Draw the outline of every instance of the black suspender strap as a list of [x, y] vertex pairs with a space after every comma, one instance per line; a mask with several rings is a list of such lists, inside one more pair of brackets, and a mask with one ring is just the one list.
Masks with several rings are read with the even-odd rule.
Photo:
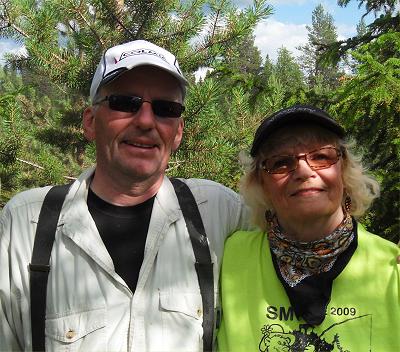
[[203, 351], [212, 351], [213, 342], [214, 320], [214, 291], [213, 268], [207, 238], [201, 216], [195, 199], [189, 187], [183, 182], [177, 179], [170, 179], [173, 185], [184, 217], [191, 241], [196, 261], [195, 265], [202, 298], [203, 312]]
[[39, 215], [31, 261], [29, 265], [30, 275], [31, 319], [32, 339], [32, 351], [45, 351], [45, 316], [46, 306], [47, 284], [50, 267], [49, 263], [59, 217], [65, 197], [69, 190], [70, 184], [66, 185], [52, 187], [46, 195]]

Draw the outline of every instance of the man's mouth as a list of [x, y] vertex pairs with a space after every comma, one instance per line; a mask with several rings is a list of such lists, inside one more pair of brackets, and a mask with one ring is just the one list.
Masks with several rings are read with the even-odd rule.
[[128, 145], [140, 148], [144, 148], [149, 149], [153, 148], [157, 146], [156, 144], [148, 144], [132, 142], [128, 141], [124, 141], [123, 143], [128, 144]]

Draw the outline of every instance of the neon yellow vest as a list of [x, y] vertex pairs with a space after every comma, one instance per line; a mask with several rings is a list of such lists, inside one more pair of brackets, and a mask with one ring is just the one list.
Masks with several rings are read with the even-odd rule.
[[313, 328], [307, 327], [304, 320], [298, 318], [291, 307], [286, 294], [274, 270], [267, 238], [262, 232], [237, 232], [226, 241], [221, 274], [222, 322], [218, 335], [218, 350], [231, 352], [284, 351], [340, 351], [356, 352], [365, 351], [400, 352], [400, 271], [396, 258], [400, 251], [396, 245], [370, 233], [358, 225], [358, 246], [350, 261], [342, 272], [333, 282], [331, 301], [328, 306], [326, 317], [322, 324]]

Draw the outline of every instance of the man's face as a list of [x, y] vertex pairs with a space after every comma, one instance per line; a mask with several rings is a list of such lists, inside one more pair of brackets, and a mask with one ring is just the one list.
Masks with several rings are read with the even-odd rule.
[[[171, 152], [176, 150], [181, 142], [183, 129], [183, 120], [179, 118], [171, 118], [159, 117], [154, 114], [150, 103], [144, 102], [137, 113], [116, 111], [109, 108], [109, 103], [106, 101], [86, 109], [84, 113], [84, 125], [85, 135], [88, 140], [95, 141], [97, 158], [96, 177], [104, 177], [113, 182], [140, 182], [145, 181], [153, 183], [159, 182], [163, 176], [168, 163]], [[150, 66], [142, 66], [129, 71], [101, 89], [98, 100], [109, 95], [135, 95], [147, 101], [159, 99], [182, 103], [182, 93], [178, 80], [166, 72]]]

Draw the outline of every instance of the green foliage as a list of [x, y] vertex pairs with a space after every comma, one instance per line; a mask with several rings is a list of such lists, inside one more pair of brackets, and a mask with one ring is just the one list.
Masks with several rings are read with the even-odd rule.
[[[199, 175], [225, 184], [235, 189], [241, 173], [238, 167], [238, 155], [239, 151], [247, 148], [251, 141], [253, 133], [261, 118], [260, 116], [251, 113], [248, 100], [249, 96], [242, 87], [236, 87], [231, 90], [212, 78], [208, 78], [191, 88], [187, 102], [187, 112], [185, 116], [185, 130], [184, 141], [177, 153], [171, 161], [169, 174], [187, 177], [194, 177]], [[201, 109], [196, 108], [201, 105]]]
[[286, 95], [285, 98], [288, 99], [305, 89], [305, 79], [304, 75], [299, 66], [288, 49], [283, 47], [278, 50], [278, 54], [277, 61], [275, 67], [275, 74], [284, 87]]
[[[398, 5], [398, 1], [396, 0], [358, 0], [360, 9], [364, 4], [366, 12], [364, 16], [370, 13], [371, 12], [377, 13], [378, 12], [393, 13]], [[338, 0], [338, 5], [343, 7], [347, 6], [350, 1], [351, 0]]]
[[18, 150], [20, 149], [20, 144], [15, 135], [9, 134], [7, 134], [0, 142], [0, 163], [5, 167], [16, 162]]
[[[88, 102], [87, 97], [92, 76], [102, 52], [112, 45], [134, 39], [148, 39], [174, 52], [191, 84], [187, 94], [184, 138], [181, 146], [171, 159], [167, 173], [172, 176], [210, 178], [235, 189], [242, 172], [238, 166], [238, 155], [241, 150], [248, 150], [260, 121], [277, 110], [298, 103], [308, 103], [327, 109], [341, 121], [365, 153], [365, 161], [381, 184], [382, 194], [363, 221], [371, 231], [396, 242], [399, 235], [399, 176], [400, 136], [399, 127], [400, 105], [400, 56], [399, 19], [393, 1], [359, 0], [360, 5], [366, 5], [366, 12], [381, 11], [380, 16], [369, 27], [360, 22], [357, 39], [338, 42], [332, 17], [320, 5], [313, 11], [308, 44], [302, 48], [301, 67], [286, 48], [280, 48], [276, 64], [267, 57], [263, 60], [254, 44], [253, 29], [260, 20], [269, 16], [272, 10], [265, 0], [255, 0], [247, 9], [240, 11], [229, 0], [151, 0], [50, 0], [0, 0], [0, 35], [24, 44], [27, 52], [23, 55], [9, 55], [6, 69], [0, 71], [0, 207], [16, 192], [29, 187], [65, 182], [95, 162], [95, 146], [84, 140], [81, 125], [81, 115]], [[336, 63], [347, 55], [351, 56], [352, 74], [341, 73]], [[201, 66], [211, 69], [203, 80], [196, 82], [195, 73]], [[350, 0], [340, 0], [344, 7]]]
[[[345, 77], [344, 84], [336, 93], [336, 103], [334, 108], [347, 128], [351, 132], [365, 152], [365, 160], [381, 184], [381, 195], [366, 218], [369, 228], [374, 232], [395, 242], [400, 242], [400, 220], [399, 216], [400, 196], [400, 170], [399, 166], [400, 148], [400, 99], [400, 19], [397, 1], [371, 1], [359, 0], [360, 5], [366, 5], [366, 13], [381, 13], [374, 22], [358, 31], [358, 35], [345, 41], [335, 43], [325, 48], [324, 59], [328, 62], [335, 62], [348, 52], [352, 55], [356, 64], [355, 76]], [[349, 0], [338, 2], [345, 7]]]
[[[337, 102], [334, 106], [335, 112], [340, 116], [347, 129], [356, 139], [365, 152], [365, 160], [370, 166], [371, 170], [381, 182], [381, 196], [375, 203], [369, 216], [370, 229], [375, 232], [393, 241], [398, 241], [400, 230], [399, 208], [400, 204], [399, 198], [400, 170], [399, 166], [400, 148], [400, 126], [399, 122], [400, 110], [400, 33], [388, 33], [382, 35], [374, 41], [363, 46], [358, 50], [352, 53], [355, 59], [359, 62], [357, 75], [349, 78], [337, 92]], [[384, 59], [386, 50], [389, 47], [396, 52], [395, 56]]]
[[[344, 40], [320, 45], [321, 57], [321, 62], [325, 63], [336, 64], [339, 60], [345, 56], [348, 51], [357, 49], [364, 44], [370, 43], [383, 34], [391, 32], [398, 32], [400, 27], [400, 14], [398, 4], [398, 0], [358, 0], [359, 4], [359, 7], [365, 6], [366, 11], [363, 17], [372, 12], [376, 15], [380, 14], [372, 23], [367, 26], [361, 23], [358, 27], [357, 36]], [[351, 0], [338, 0], [338, 4], [341, 6], [346, 6]]]
[[[270, 12], [265, 0], [256, 0], [251, 7], [239, 13], [230, 1], [211, 1], [197, 0], [181, 2], [168, 0], [138, 1], [97, 0], [91, 1], [57, 0], [43, 1], [10, 0], [0, 3], [0, 20], [2, 24], [0, 34], [24, 43], [29, 57], [15, 56], [12, 61], [19, 66], [27, 65], [33, 70], [85, 97], [88, 92], [92, 75], [103, 51], [113, 45], [131, 40], [144, 38], [169, 49], [179, 57], [185, 72], [194, 72], [201, 65], [211, 65], [244, 36], [251, 34], [252, 30], [259, 20], [267, 16]], [[209, 21], [203, 12], [207, 5]]]
[[[0, 205], [4, 204], [14, 193], [29, 187], [49, 184], [62, 183], [66, 182], [65, 176], [70, 172], [77, 173], [80, 168], [75, 159], [67, 157], [69, 151], [78, 141], [82, 141], [82, 133], [78, 128], [75, 132], [75, 136], [66, 135], [71, 127], [63, 129], [60, 108], [65, 109], [63, 105], [51, 100], [33, 87], [25, 85], [22, 76], [7, 70], [0, 70], [0, 178], [1, 182]], [[69, 139], [70, 143], [66, 143]]]

